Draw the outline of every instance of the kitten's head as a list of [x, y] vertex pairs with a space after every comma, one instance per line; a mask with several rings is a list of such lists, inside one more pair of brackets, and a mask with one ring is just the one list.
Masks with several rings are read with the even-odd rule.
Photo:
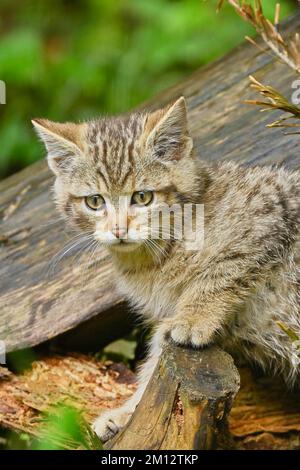
[[185, 100], [181, 97], [172, 105], [158, 111], [147, 113], [138, 113], [123, 117], [95, 120], [79, 124], [69, 123], [56, 123], [37, 118], [33, 123], [38, 134], [44, 142], [47, 149], [49, 166], [56, 176], [55, 189], [56, 200], [60, 210], [72, 225], [94, 235], [95, 239], [115, 250], [128, 251], [140, 247], [150, 235], [147, 231], [149, 219], [149, 212], [158, 209], [161, 204], [170, 204], [191, 200], [200, 189], [195, 169], [196, 164], [192, 151], [193, 143], [188, 131]]

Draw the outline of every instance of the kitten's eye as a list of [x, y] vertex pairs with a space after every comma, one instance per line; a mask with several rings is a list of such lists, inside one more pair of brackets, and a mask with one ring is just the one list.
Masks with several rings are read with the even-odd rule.
[[85, 202], [88, 207], [93, 210], [99, 210], [105, 203], [105, 201], [103, 197], [99, 194], [94, 194], [96, 195], [92, 195], [85, 197]]
[[141, 206], [145, 206], [150, 204], [152, 202], [153, 198], [153, 192], [151, 191], [139, 191], [132, 194], [131, 204], [136, 204]]

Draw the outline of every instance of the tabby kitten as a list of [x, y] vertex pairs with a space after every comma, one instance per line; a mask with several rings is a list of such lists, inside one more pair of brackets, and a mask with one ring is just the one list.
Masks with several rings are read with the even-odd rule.
[[[139, 401], [158, 360], [164, 339], [170, 336], [176, 343], [201, 347], [215, 341], [237, 357], [244, 357], [274, 371], [281, 371], [288, 384], [294, 384], [299, 378], [299, 361], [290, 339], [279, 327], [276, 321], [281, 321], [300, 336], [299, 262], [300, 254], [299, 220], [300, 214], [300, 178], [298, 172], [267, 168], [245, 168], [229, 162], [214, 166], [205, 164], [197, 159], [193, 151], [193, 142], [188, 130], [185, 100], [182, 96], [174, 104], [158, 111], [108, 119], [101, 119], [79, 124], [67, 123], [63, 124], [37, 119], [32, 122], [47, 148], [49, 166], [56, 176], [55, 191], [58, 208], [72, 225], [90, 233], [107, 247], [111, 254], [117, 271], [118, 286], [131, 303], [155, 326], [148, 359], [141, 368], [138, 390], [128, 402], [120, 408], [106, 412], [95, 421], [94, 428], [104, 442], [126, 424]], [[164, 237], [163, 231], [155, 237], [148, 233], [149, 214], [165, 204], [176, 204], [182, 207], [187, 203], [204, 204], [204, 241], [199, 249], [187, 250], [184, 237]]]

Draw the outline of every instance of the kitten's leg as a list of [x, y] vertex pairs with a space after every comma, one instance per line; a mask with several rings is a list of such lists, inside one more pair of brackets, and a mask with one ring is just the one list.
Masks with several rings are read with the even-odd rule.
[[[204, 347], [213, 341], [216, 333], [221, 330], [227, 319], [231, 308], [230, 303], [226, 305], [226, 300], [231, 300], [220, 297], [206, 302], [204, 299], [192, 301], [193, 296], [191, 294], [189, 299], [183, 298], [178, 304], [177, 312], [174, 317], [168, 318], [163, 321], [162, 329], [165, 336], [170, 336], [173, 341], [177, 344], [184, 345], [190, 345], [196, 347]], [[236, 306], [232, 304], [232, 311]]]
[[[165, 335], [169, 335], [176, 343], [190, 345], [197, 347], [205, 346], [214, 340], [216, 333], [222, 330], [232, 316], [241, 313], [247, 301], [256, 291], [259, 285], [266, 283], [274, 269], [282, 265], [282, 260], [278, 255], [279, 248], [273, 239], [273, 245], [269, 246], [270, 233], [266, 233], [264, 238], [257, 240], [252, 240], [252, 252], [236, 252], [234, 248], [227, 247], [226, 256], [221, 252], [212, 259], [208, 254], [202, 263], [193, 281], [186, 288], [180, 297], [173, 317], [164, 320]], [[204, 259], [205, 254], [201, 254]]]
[[140, 400], [144, 392], [156, 366], [161, 352], [160, 341], [162, 333], [158, 332], [153, 337], [150, 347], [149, 357], [141, 367], [138, 376], [138, 388], [134, 394], [122, 407], [115, 409], [106, 411], [96, 419], [93, 425], [93, 429], [102, 441], [105, 442], [110, 439], [121, 429], [127, 424]]

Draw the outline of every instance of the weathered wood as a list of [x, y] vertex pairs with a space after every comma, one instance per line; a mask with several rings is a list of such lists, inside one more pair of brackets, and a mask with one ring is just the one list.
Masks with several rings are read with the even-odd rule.
[[239, 388], [239, 375], [231, 357], [223, 351], [216, 347], [209, 348], [202, 351], [182, 348], [168, 343], [164, 349], [158, 365], [139, 404], [128, 425], [107, 447], [115, 450], [136, 449], [167, 449], [171, 450], [212, 449], [221, 446], [228, 434], [227, 420], [234, 398]]
[[[51, 259], [63, 246], [66, 240], [64, 224], [59, 220], [49, 225], [52, 219], [57, 219], [49, 190], [52, 180], [44, 162], [39, 162], [0, 183], [0, 212], [2, 219], [0, 227], [0, 312], [0, 339], [5, 340], [8, 351], [40, 343], [98, 315], [100, 320], [105, 317], [109, 325], [109, 310], [119, 306], [122, 300], [113, 287], [111, 264], [104, 251], [100, 251], [97, 268], [89, 267], [88, 255], [83, 257], [81, 265], [76, 266], [69, 257], [69, 262], [60, 264], [56, 273], [50, 278], [45, 275]], [[292, 93], [291, 84], [295, 78], [294, 73], [271, 57], [260, 52], [249, 44], [245, 44], [215, 63], [202, 68], [182, 83], [164, 93], [148, 105], [154, 109], [183, 94], [187, 99], [191, 132], [195, 140], [196, 148], [202, 158], [209, 161], [230, 159], [246, 164], [284, 163], [292, 167], [299, 166], [299, 136], [283, 136], [281, 129], [266, 129], [265, 125], [270, 119], [269, 113], [259, 113], [257, 108], [243, 104], [243, 100], [257, 96], [248, 88], [248, 75], [252, 74], [258, 79], [279, 89], [288, 96]], [[300, 14], [296, 14], [286, 25], [287, 30], [295, 32], [299, 27]], [[118, 322], [118, 328], [108, 328], [113, 335], [123, 334], [122, 325]], [[120, 308], [118, 319], [122, 323], [123, 313]]]
[[300, 449], [300, 409], [299, 390], [289, 391], [280, 377], [268, 377], [260, 373], [259, 375], [248, 367], [244, 366], [239, 368], [241, 380], [241, 387], [234, 402], [229, 419], [229, 427], [235, 449]]

